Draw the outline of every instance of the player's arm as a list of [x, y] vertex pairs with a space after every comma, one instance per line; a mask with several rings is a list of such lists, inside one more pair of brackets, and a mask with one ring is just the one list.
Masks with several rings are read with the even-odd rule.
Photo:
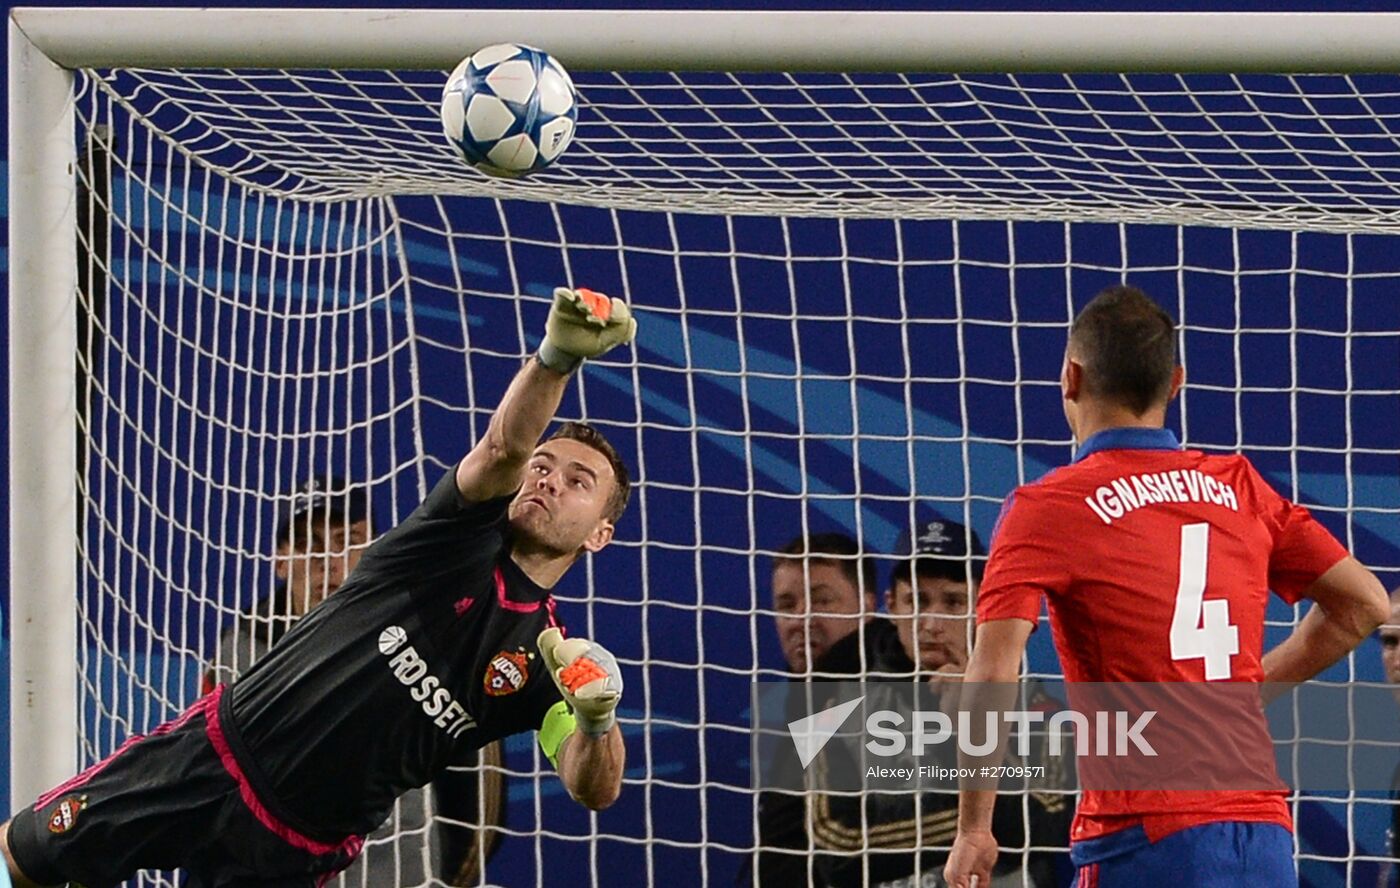
[[[971, 711], [970, 726], [987, 724], [978, 712], [1013, 709], [1021, 662], [1030, 633], [1037, 623], [1046, 594], [1066, 591], [1071, 583], [1068, 559], [1058, 532], [1049, 529], [1061, 527], [1065, 518], [1054, 505], [1027, 488], [1018, 488], [1007, 500], [998, 519], [984, 576], [976, 597], [978, 628], [964, 683], [963, 698], [959, 708]], [[970, 888], [974, 875], [982, 887], [989, 886], [998, 846], [991, 829], [996, 782], [979, 781], [961, 787], [957, 835], [943, 875], [952, 888]], [[960, 765], [979, 769], [1002, 761], [1004, 744], [993, 751], [994, 759]], [[974, 733], [973, 744], [981, 741]]]
[[565, 639], [559, 629], [551, 628], [539, 635], [538, 644], [543, 662], [564, 699], [549, 710], [540, 731], [540, 743], [546, 754], [554, 763], [570, 796], [592, 810], [600, 810], [612, 804], [620, 795], [625, 759], [625, 748], [615, 714], [622, 692], [622, 677], [615, 657], [600, 645], [582, 638]]
[[559, 751], [559, 775], [572, 798], [592, 810], [601, 810], [611, 805], [620, 796], [622, 776], [625, 765], [625, 748], [619, 728], [615, 724], [606, 734], [595, 737], [577, 730], [567, 737]]
[[1302, 682], [1312, 678], [1345, 656], [1388, 619], [1390, 608], [1386, 590], [1377, 577], [1353, 557], [1348, 556], [1326, 571], [1304, 590], [1303, 596], [1315, 604], [1289, 637], [1263, 657], [1265, 683], [1279, 683], [1266, 695], [1275, 696], [1290, 683]]
[[[988, 620], [978, 626], [974, 646], [966, 670], [960, 706], [970, 713], [969, 725], [986, 725], [985, 712], [1010, 710], [1014, 703], [1023, 655], [1034, 624], [1022, 618]], [[973, 786], [964, 785], [959, 794], [957, 835], [944, 872], [949, 888], [970, 888], [974, 876], [983, 887], [991, 883], [991, 872], [996, 860], [998, 844], [992, 831], [993, 813], [997, 794], [994, 788], [983, 788], [984, 780]], [[978, 769], [1000, 765], [1005, 749], [1005, 732], [1000, 732], [1000, 741], [991, 754], [960, 762], [961, 767]], [[972, 742], [981, 743], [984, 738], [975, 736]]]
[[490, 420], [487, 433], [457, 466], [457, 486], [464, 500], [478, 502], [509, 495], [519, 488], [526, 464], [560, 404], [570, 375], [585, 359], [601, 355], [617, 345], [632, 341], [637, 327], [625, 302], [584, 289], [556, 288], [544, 339], [538, 353], [518, 372]]
[[1292, 683], [1309, 680], [1350, 652], [1390, 616], [1388, 597], [1379, 580], [1349, 553], [1341, 543], [1304, 507], [1278, 495], [1250, 466], [1251, 480], [1259, 498], [1261, 510], [1273, 537], [1268, 569], [1268, 587], [1290, 604], [1309, 598], [1315, 604], [1288, 639], [1263, 657], [1266, 699], [1280, 695]]

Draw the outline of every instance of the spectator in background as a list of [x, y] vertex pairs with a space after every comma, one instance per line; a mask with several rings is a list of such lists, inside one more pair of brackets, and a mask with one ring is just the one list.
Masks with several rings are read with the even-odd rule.
[[[1386, 624], [1379, 629], [1382, 665], [1386, 681], [1395, 687], [1393, 693], [1400, 704], [1400, 587], [1396, 587], [1390, 594], [1391, 612]], [[1386, 854], [1391, 859], [1382, 865], [1377, 888], [1397, 888], [1400, 884], [1400, 764], [1393, 773], [1390, 797], [1392, 805], [1391, 822], [1387, 833]]]
[[[893, 553], [897, 560], [884, 598], [888, 616], [870, 620], [861, 636], [849, 636], [831, 647], [819, 663], [819, 668], [843, 674], [857, 674], [868, 677], [911, 677], [915, 672], [915, 657], [932, 682], [937, 675], [959, 676], [967, 658], [969, 624], [967, 620], [969, 596], [974, 592], [986, 556], [979, 538], [959, 523], [934, 519], [918, 525], [916, 534], [902, 532]], [[968, 540], [972, 545], [972, 558], [968, 559]], [[915, 619], [916, 599], [920, 606]]]
[[278, 510], [275, 538], [275, 574], [278, 584], [273, 593], [255, 603], [250, 611], [240, 615], [221, 633], [217, 659], [205, 675], [204, 692], [209, 693], [217, 683], [228, 683], [262, 657], [298, 618], [339, 588], [358, 563], [371, 538], [372, 529], [364, 491], [335, 478], [321, 477], [306, 481]]
[[[854, 634], [872, 618], [877, 584], [874, 559], [862, 555], [859, 543], [843, 533], [824, 533], [796, 537], [785, 544], [774, 558], [771, 577], [776, 628], [791, 680], [806, 680], [811, 674], [810, 667], [835, 644]], [[812, 844], [806, 826], [806, 808], [803, 793], [762, 791], [758, 799], [758, 838], [760, 849], [756, 855], [757, 885], [823, 885], [811, 864]], [[740, 873], [739, 884], [753, 884], [754, 873], [746, 867]]]
[[[251, 669], [301, 616], [338, 590], [355, 568], [374, 534], [364, 489], [324, 475], [305, 482], [278, 509], [275, 538], [277, 588], [229, 624], [220, 635], [217, 658], [204, 675], [204, 694]], [[479, 772], [446, 772], [428, 787], [413, 790], [400, 797], [395, 815], [367, 838], [362, 855], [344, 872], [346, 886], [415, 885], [441, 880], [451, 885], [475, 885], [484, 861], [495, 849], [504, 812], [505, 786], [499, 770], [502, 749], [498, 740], [461, 766], [485, 765]], [[452, 827], [434, 823], [434, 815], [453, 821]], [[484, 829], [482, 843], [477, 841], [478, 831]]]
[[[972, 606], [987, 553], [976, 533], [956, 522], [934, 518], [918, 525], [913, 534], [903, 532], [893, 552], [898, 559], [884, 600], [889, 616], [872, 619], [862, 633], [849, 635], [832, 646], [814, 668], [818, 673], [862, 673], [865, 679], [891, 679], [869, 687], [868, 698], [888, 698], [886, 709], [907, 706], [908, 686], [898, 679], [922, 681], [932, 688], [945, 712], [955, 711], [957, 691], [968, 660], [973, 625]], [[956, 782], [928, 788], [923, 794], [872, 792], [863, 797], [821, 793], [813, 807], [811, 830], [818, 853], [822, 883], [835, 888], [869, 885], [881, 888], [918, 888], [942, 885], [941, 871], [956, 833], [958, 799]], [[1021, 788], [1030, 790], [1024, 810], [1020, 795], [1001, 795], [996, 806], [997, 833], [1012, 849], [1023, 844], [1028, 820], [1031, 845], [1067, 847], [1072, 808], [1067, 791], [1071, 786], [1059, 761], [1045, 757], [1033, 764], [1046, 766], [1046, 777]], [[1055, 886], [1055, 856], [1031, 853], [1024, 870], [1020, 854], [1007, 854], [994, 874], [993, 885]], [[949, 759], [887, 762], [896, 766], [938, 765], [956, 767], [954, 744], [936, 748]], [[1059, 706], [1041, 690], [1031, 686], [1027, 691], [1029, 708], [1053, 709]]]
[[877, 584], [874, 559], [862, 556], [858, 542], [841, 533], [823, 533], [791, 539], [774, 558], [772, 576], [773, 604], [779, 641], [790, 672], [803, 676], [835, 644], [859, 630], [875, 612]]

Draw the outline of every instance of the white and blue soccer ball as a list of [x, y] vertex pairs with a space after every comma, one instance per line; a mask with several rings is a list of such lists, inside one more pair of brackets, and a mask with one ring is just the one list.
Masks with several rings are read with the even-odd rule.
[[573, 138], [577, 119], [577, 94], [569, 74], [558, 61], [539, 49], [515, 44], [499, 44], [485, 47], [462, 61], [451, 73], [443, 90], [441, 117], [446, 138], [467, 162], [492, 175], [521, 176], [546, 168], [560, 156]]

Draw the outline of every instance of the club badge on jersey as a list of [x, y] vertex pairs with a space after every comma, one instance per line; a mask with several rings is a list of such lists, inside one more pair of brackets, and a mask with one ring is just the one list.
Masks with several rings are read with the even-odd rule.
[[503, 696], [520, 691], [525, 685], [529, 676], [529, 661], [535, 656], [525, 652], [522, 647], [513, 652], [502, 651], [489, 662], [483, 681], [485, 692], [491, 696]]
[[55, 834], [62, 834], [68, 832], [76, 825], [79, 813], [87, 807], [88, 801], [88, 795], [68, 797], [60, 801], [48, 821], [48, 829]]

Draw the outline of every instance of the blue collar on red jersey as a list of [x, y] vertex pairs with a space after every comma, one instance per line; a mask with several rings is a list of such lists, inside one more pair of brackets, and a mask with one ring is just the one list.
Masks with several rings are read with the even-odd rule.
[[1122, 449], [1147, 450], [1178, 450], [1182, 446], [1173, 431], [1164, 428], [1158, 429], [1131, 427], [1122, 427], [1103, 430], [1091, 436], [1079, 446], [1073, 461], [1077, 463], [1092, 454], [1103, 450]]

